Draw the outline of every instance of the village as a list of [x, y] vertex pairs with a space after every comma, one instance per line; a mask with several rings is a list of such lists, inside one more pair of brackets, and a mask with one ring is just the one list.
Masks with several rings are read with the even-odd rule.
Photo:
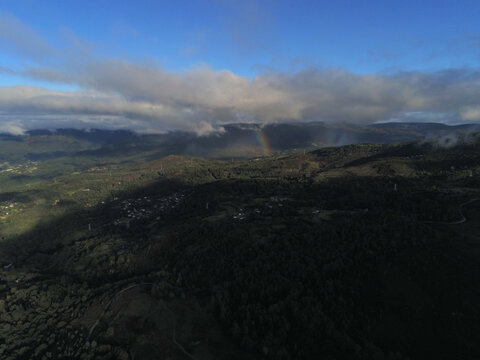
[[290, 200], [286, 197], [277, 195], [271, 197], [268, 199], [258, 199], [257, 204], [253, 205], [245, 205], [237, 209], [232, 217], [233, 220], [240, 221], [245, 220], [249, 217], [253, 215], [257, 215], [276, 208], [280, 208], [284, 206], [285, 201]]
[[[241, 222], [251, 220], [260, 216], [272, 216], [272, 213], [287, 209], [290, 215], [298, 216], [302, 218], [306, 218], [310, 221], [322, 221], [329, 220], [332, 214], [339, 213], [342, 211], [327, 209], [322, 204], [318, 204], [315, 206], [308, 205], [294, 200], [285, 196], [276, 195], [268, 198], [256, 199], [254, 203], [246, 204], [236, 208], [232, 212], [232, 209], [226, 209], [230, 215], [230, 218], [234, 221]], [[367, 212], [369, 209], [361, 209], [352, 211], [350, 213]]]
[[16, 202], [12, 200], [8, 200], [0, 203], [0, 220], [4, 220], [9, 216], [15, 214], [13, 213], [18, 213], [22, 211], [23, 204]]
[[121, 217], [115, 220], [114, 221], [114, 225], [119, 226], [123, 225], [129, 228], [131, 222], [155, 217], [155, 220], [160, 220], [163, 215], [179, 206], [184, 201], [186, 194], [182, 192], [177, 192], [165, 197], [150, 197], [146, 196], [137, 198], [132, 198], [121, 201], [120, 210]]
[[0, 163], [0, 174], [2, 173], [19, 174], [30, 174], [37, 169], [38, 163], [39, 162], [31, 161], [26, 161], [26, 162], [14, 165], [8, 162], [6, 162]]

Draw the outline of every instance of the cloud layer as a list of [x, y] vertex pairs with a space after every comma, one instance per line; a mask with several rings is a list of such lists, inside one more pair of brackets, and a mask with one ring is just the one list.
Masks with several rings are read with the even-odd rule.
[[223, 124], [235, 122], [330, 121], [360, 123], [370, 123], [384, 120], [412, 118], [412, 113], [428, 119], [431, 114], [444, 121], [480, 121], [480, 72], [474, 69], [450, 69], [438, 72], [412, 72], [389, 75], [360, 75], [339, 69], [308, 69], [294, 73], [269, 72], [250, 79], [239, 76], [227, 70], [215, 71], [206, 66], [179, 73], [169, 72], [154, 64], [140, 64], [117, 59], [104, 59], [83, 53], [80, 61], [73, 61], [75, 49], [71, 47], [64, 58], [57, 59], [53, 65], [48, 56], [62, 54], [59, 49], [55, 50], [31, 29], [14, 18], [0, 15], [0, 39], [31, 61], [20, 69], [11, 69], [0, 63], [0, 72], [20, 75], [27, 78], [55, 83], [75, 85], [76, 91], [55, 91], [33, 86], [0, 86], [0, 131], [18, 132], [37, 127], [120, 127], [144, 131], [189, 130], [204, 134], [214, 131]]

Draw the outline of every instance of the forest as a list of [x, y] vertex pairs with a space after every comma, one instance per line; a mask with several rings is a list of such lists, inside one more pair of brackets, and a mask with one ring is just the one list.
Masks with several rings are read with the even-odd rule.
[[448, 151], [423, 144], [407, 143], [390, 145], [355, 145], [252, 159], [225, 161], [172, 155], [149, 160], [129, 156], [125, 159], [69, 157], [28, 162], [2, 174], [5, 186], [1, 191], [0, 294], [0, 354], [2, 358], [167, 359], [264, 359], [474, 359], [480, 357], [480, 337], [477, 281], [480, 275], [478, 222], [480, 214], [479, 190], [480, 160], [478, 144], [465, 145]]

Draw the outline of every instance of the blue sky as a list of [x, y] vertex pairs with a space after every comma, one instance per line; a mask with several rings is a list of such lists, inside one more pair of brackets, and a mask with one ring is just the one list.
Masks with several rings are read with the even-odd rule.
[[[447, 71], [454, 84], [466, 77], [469, 82], [475, 81], [480, 55], [480, 2], [476, 1], [245, 1], [226, 0], [206, 1], [44, 1], [0, 0], [0, 87], [20, 85], [55, 91], [47, 96], [71, 96], [70, 92], [88, 92], [101, 96], [116, 96], [120, 99], [149, 105], [150, 114], [171, 105], [172, 101], [182, 91], [201, 88], [197, 83], [207, 81], [213, 97], [234, 86], [227, 103], [196, 98], [189, 100], [182, 116], [201, 107], [200, 123], [212, 125], [219, 123], [218, 114], [228, 108], [234, 119], [254, 118], [260, 121], [275, 121], [273, 114], [264, 115], [281, 96], [274, 92], [276, 86], [298, 92], [299, 78], [308, 89], [309, 78], [300, 74], [314, 70], [315, 88], [319, 95], [328, 93], [328, 84], [332, 84], [332, 93], [337, 94], [337, 80], [356, 85], [374, 82], [378, 86], [397, 81], [390, 91], [408, 91], [396, 89], [416, 81], [404, 79], [397, 85], [400, 74], [415, 73], [415, 79], [424, 76], [445, 80]], [[470, 102], [444, 109], [430, 98], [423, 104], [397, 104], [392, 109], [376, 113], [370, 108], [357, 121], [387, 120], [405, 113], [426, 111], [436, 114], [455, 114], [456, 119], [468, 111], [470, 115], [477, 104]], [[288, 117], [292, 119], [311, 120], [343, 117], [350, 122], [350, 115], [333, 116], [329, 111], [313, 111], [308, 99], [301, 98], [293, 105]], [[243, 79], [258, 87], [273, 86], [266, 102], [255, 107], [247, 106], [244, 93], [240, 90]], [[154, 87], [153, 77], [160, 86], [172, 86], [172, 82], [179, 86], [177, 94], [162, 93], [153, 99], [145, 93]], [[78, 115], [135, 117], [128, 107], [116, 114], [84, 108]], [[160, 112], [150, 124], [163, 122], [167, 129], [176, 123], [172, 117], [176, 107], [166, 114]], [[110, 72], [116, 69], [120, 72], [106, 81], [98, 81], [101, 66]], [[125, 90], [127, 75], [129, 82], [144, 78], [143, 82]], [[14, 112], [8, 103], [2, 113], [9, 115]], [[112, 78], [126, 75], [125, 79], [114, 84]], [[237, 78], [228, 77], [221, 71], [227, 71]], [[35, 112], [30, 101], [30, 117]], [[343, 104], [337, 98], [335, 104]]]
[[[404, 70], [436, 69], [460, 66], [476, 66], [480, 56], [480, 1], [249, 1], [73, 1], [0, 1], [1, 12], [13, 14], [51, 42], [60, 46], [70, 34], [86, 42], [100, 55], [123, 58], [134, 61], [156, 61], [166, 69], [183, 70], [201, 64], [207, 64], [215, 69], [228, 69], [237, 74], [250, 77], [266, 69], [295, 70], [304, 66], [338, 67], [358, 73], [369, 73]], [[5, 61], [12, 63], [19, 60], [13, 57]]]

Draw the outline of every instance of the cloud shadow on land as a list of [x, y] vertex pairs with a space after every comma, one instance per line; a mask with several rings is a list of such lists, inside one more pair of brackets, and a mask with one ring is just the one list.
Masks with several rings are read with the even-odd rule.
[[[35, 273], [38, 278], [79, 283], [85, 282], [101, 296], [102, 286], [121, 283], [127, 279], [158, 281], [153, 273], [163, 270], [167, 264], [181, 275], [187, 296], [214, 297], [215, 309], [224, 306], [225, 319], [218, 313], [227, 329], [236, 327], [232, 324], [245, 321], [246, 311], [239, 303], [247, 300], [252, 317], [271, 311], [289, 324], [293, 332], [277, 335], [284, 339], [282, 346], [287, 348], [297, 342], [297, 350], [319, 354], [334, 350], [313, 344], [304, 326], [323, 329], [327, 323], [335, 329], [334, 333], [325, 333], [324, 338], [339, 346], [344, 341], [343, 351], [348, 351], [352, 341], [363, 348], [365, 339], [378, 348], [399, 351], [405, 354], [436, 351], [444, 353], [445, 347], [434, 348], [440, 338], [449, 352], [472, 335], [466, 320], [458, 319], [466, 327], [444, 326], [443, 321], [449, 323], [451, 299], [446, 288], [455, 285], [441, 275], [455, 269], [457, 275], [473, 270], [467, 260], [459, 271], [453, 259], [445, 262], [444, 253], [447, 242], [443, 240], [413, 245], [412, 239], [433, 235], [424, 225], [411, 229], [416, 235], [411, 237], [399, 236], [398, 232], [409, 232], [412, 224], [408, 218], [382, 211], [357, 214], [350, 211], [347, 220], [340, 216], [321, 221], [316, 228], [314, 218], [304, 215], [298, 220], [295, 214], [298, 206], [310, 207], [322, 198], [326, 207], [355, 209], [353, 202], [389, 202], [392, 195], [391, 179], [347, 178], [324, 184], [301, 183], [300, 178], [288, 181], [227, 179], [194, 186], [176, 181], [159, 181], [151, 185], [116, 194], [118, 200], [83, 211], [70, 213], [0, 245], [2, 262], [14, 262], [13, 272], [20, 268]], [[155, 224], [150, 221], [131, 222], [128, 230], [126, 225], [115, 226], [111, 223], [116, 217], [124, 199], [164, 196], [180, 190], [190, 194], [187, 202]], [[242, 203], [259, 198], [269, 199], [284, 193], [293, 199], [265, 215], [259, 215], [244, 223], [220, 216], [224, 206], [239, 206], [248, 211]], [[289, 311], [271, 306], [282, 301], [307, 304], [301, 308], [312, 312], [310, 317], [289, 316]], [[342, 237], [338, 229], [347, 232], [352, 227], [356, 229], [358, 249], [352, 249], [352, 237]], [[395, 287], [401, 286], [401, 294], [416, 294], [401, 297], [403, 307], [399, 308], [391, 284], [394, 279]], [[348, 314], [350, 321], [345, 325], [337, 314]], [[20, 280], [18, 287], [27, 286], [34, 280]], [[425, 331], [434, 323], [439, 330], [434, 333]], [[402, 316], [405, 306], [414, 311], [408, 316]], [[265, 299], [259, 289], [267, 289], [269, 294]], [[365, 196], [372, 187], [376, 189], [370, 198]], [[131, 262], [119, 262], [120, 257], [129, 258]], [[260, 332], [256, 335], [262, 339], [269, 334]], [[410, 330], [395, 335], [398, 328]], [[317, 290], [305, 291], [301, 284]], [[379, 236], [380, 228], [390, 233]], [[267, 231], [266, 223], [276, 225]], [[229, 302], [221, 296], [229, 293]], [[354, 336], [360, 332], [364, 335], [360, 339]], [[432, 277], [443, 281], [432, 283]], [[381, 327], [389, 330], [376, 333]], [[401, 187], [413, 185], [406, 181]], [[465, 288], [456, 286], [462, 294]], [[245, 300], [242, 292], [250, 294]], [[249, 337], [251, 328], [243, 336]], [[338, 302], [339, 295], [346, 301]], [[375, 351], [365, 346], [364, 351]], [[381, 225], [377, 216], [383, 216]], [[328, 232], [333, 231], [331, 241]]]

